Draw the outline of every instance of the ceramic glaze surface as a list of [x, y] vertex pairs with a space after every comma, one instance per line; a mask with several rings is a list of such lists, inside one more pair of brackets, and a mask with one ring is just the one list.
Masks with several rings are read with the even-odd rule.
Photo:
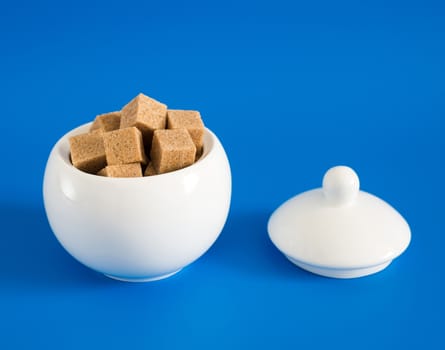
[[269, 236], [278, 249], [297, 265], [313, 272], [332, 277], [355, 277], [379, 271], [385, 267], [405, 250], [409, 244], [411, 235], [408, 224], [397, 211], [384, 201], [368, 193], [359, 190], [359, 178], [351, 168], [341, 166], [330, 169], [325, 175], [322, 188], [309, 191], [293, 197], [278, 208], [272, 215], [268, 224]]
[[169, 276], [191, 263], [207, 251], [218, 237], [227, 219], [231, 196], [231, 177], [230, 168], [226, 154], [219, 140], [210, 130], [206, 129], [204, 137], [204, 152], [201, 158], [192, 166], [166, 174], [140, 178], [108, 178], [85, 173], [73, 167], [69, 160], [69, 137], [87, 131], [91, 124], [86, 124], [70, 132], [61, 138], [54, 147], [49, 157], [45, 172], [43, 190], [45, 207], [49, 222], [56, 237], [66, 250], [76, 259], [87, 266], [111, 277], [123, 280], [136, 281], [154, 280]]

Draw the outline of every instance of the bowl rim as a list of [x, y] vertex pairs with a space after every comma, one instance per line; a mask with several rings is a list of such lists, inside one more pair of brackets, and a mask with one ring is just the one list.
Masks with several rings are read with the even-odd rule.
[[115, 182], [140, 182], [153, 181], [179, 175], [185, 175], [186, 173], [193, 172], [209, 163], [214, 156], [214, 151], [218, 143], [218, 140], [216, 136], [211, 130], [206, 127], [204, 128], [203, 153], [193, 164], [183, 168], [166, 173], [139, 177], [109, 177], [88, 173], [76, 168], [71, 162], [70, 155], [69, 138], [73, 136], [87, 132], [93, 122], [88, 122], [70, 130], [58, 139], [51, 152], [64, 167], [66, 170], [71, 172], [75, 176], [84, 176], [90, 179], [97, 179], [98, 181]]

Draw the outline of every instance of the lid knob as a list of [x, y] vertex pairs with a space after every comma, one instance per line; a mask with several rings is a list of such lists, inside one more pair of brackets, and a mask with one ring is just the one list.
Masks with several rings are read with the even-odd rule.
[[328, 170], [325, 174], [323, 180], [323, 191], [326, 198], [332, 206], [342, 206], [350, 204], [354, 201], [359, 191], [359, 178], [352, 168], [345, 166], [336, 166]]

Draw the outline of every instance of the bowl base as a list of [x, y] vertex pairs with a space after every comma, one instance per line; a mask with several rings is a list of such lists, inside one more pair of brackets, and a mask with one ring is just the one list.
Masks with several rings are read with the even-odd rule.
[[173, 272], [167, 274], [151, 277], [144, 277], [140, 278], [136, 277], [135, 278], [129, 277], [124, 277], [116, 276], [105, 274], [104, 275], [112, 279], [113, 279], [125, 282], [150, 282], [165, 279], [174, 275], [180, 271], [182, 270], [180, 269]]
[[369, 267], [361, 268], [349, 269], [333, 268], [323, 267], [307, 264], [287, 256], [290, 261], [299, 267], [310, 272], [326, 277], [335, 278], [340, 278], [345, 279], [362, 277], [376, 273], [386, 268], [392, 261], [387, 262], [377, 265]]

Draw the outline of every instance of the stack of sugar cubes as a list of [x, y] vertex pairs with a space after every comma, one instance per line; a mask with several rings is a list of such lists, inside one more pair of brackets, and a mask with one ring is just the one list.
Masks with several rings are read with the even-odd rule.
[[171, 110], [164, 104], [143, 94], [139, 94], [119, 111], [100, 115], [96, 117], [88, 133], [77, 135], [69, 139], [72, 164], [77, 168], [87, 173], [110, 177], [140, 177], [166, 173], [186, 167], [194, 163], [202, 155], [203, 147], [204, 126], [199, 111], [183, 110]]

